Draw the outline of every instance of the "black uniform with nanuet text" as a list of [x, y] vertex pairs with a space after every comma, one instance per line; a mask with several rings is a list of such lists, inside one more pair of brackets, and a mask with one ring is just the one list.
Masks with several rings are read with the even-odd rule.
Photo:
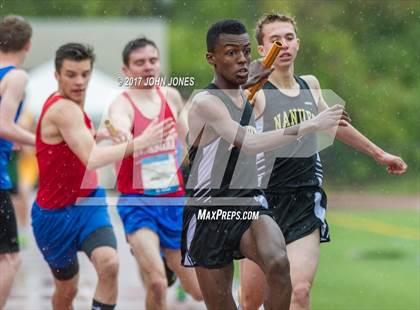
[[[310, 234], [316, 229], [320, 228], [320, 236], [321, 242], [329, 241], [329, 230], [325, 218], [327, 198], [322, 188], [323, 172], [321, 161], [317, 149], [316, 134], [312, 133], [299, 138], [294, 142], [269, 152], [264, 152], [264, 160], [259, 161], [259, 165], [265, 165], [265, 170], [261, 184], [266, 196], [269, 207], [273, 212], [273, 216], [283, 232], [286, 242], [289, 243]], [[299, 85], [299, 95], [292, 97], [283, 93], [268, 81], [263, 87], [266, 102], [263, 116], [257, 120], [262, 131], [268, 131], [290, 127], [312, 118], [318, 113], [317, 105], [307, 84], [301, 77], [294, 77]]]

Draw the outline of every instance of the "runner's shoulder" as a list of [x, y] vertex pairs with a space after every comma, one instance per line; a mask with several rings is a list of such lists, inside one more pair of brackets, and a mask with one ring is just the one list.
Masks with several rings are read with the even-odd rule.
[[75, 102], [69, 99], [65, 98], [61, 98], [48, 110], [51, 111], [53, 115], [54, 114], [61, 117], [66, 118], [74, 118], [75, 116], [79, 116], [83, 115], [83, 112], [80, 106]]
[[311, 89], [320, 89], [320, 85], [319, 81], [315, 75], [301, 75], [300, 78], [302, 78], [308, 85]]
[[13, 69], [6, 74], [3, 80], [3, 82], [7, 85], [11, 85], [12, 83], [16, 85], [26, 85], [26, 84], [28, 80], [28, 74], [25, 70], [18, 68], [14, 69]]
[[127, 110], [132, 111], [132, 107], [130, 102], [128, 98], [123, 94], [126, 92], [122, 92], [116, 96], [110, 104], [109, 106], [109, 110], [111, 111], [116, 110], [120, 111], [123, 110]]
[[193, 103], [193, 105], [202, 106], [212, 105], [217, 104], [223, 104], [222, 100], [219, 97], [207, 90], [204, 90], [195, 94], [192, 101]]
[[180, 93], [176, 88], [169, 86], [163, 86], [165, 87], [161, 87], [162, 91], [166, 98], [168, 103], [171, 107], [172, 109], [176, 109], [178, 115], [181, 112], [184, 107], [184, 102]]
[[192, 101], [192, 107], [191, 109], [196, 112], [196, 114], [203, 116], [205, 116], [208, 114], [213, 114], [221, 109], [227, 110], [220, 98], [218, 97], [206, 90], [203, 91], [198, 93], [194, 96], [194, 97]]

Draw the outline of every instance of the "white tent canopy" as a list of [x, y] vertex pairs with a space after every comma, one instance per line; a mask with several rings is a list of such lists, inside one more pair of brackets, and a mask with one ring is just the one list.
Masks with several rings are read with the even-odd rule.
[[[94, 69], [87, 91], [85, 106], [85, 110], [91, 119], [96, 123], [104, 118], [108, 110], [108, 107], [112, 101], [122, 89], [118, 87], [117, 81], [113, 79], [104, 73], [97, 69]], [[25, 101], [25, 107], [29, 109], [30, 112], [38, 118], [44, 103], [48, 96], [57, 90], [57, 82], [54, 76], [54, 71], [55, 71], [53, 62], [51, 61], [35, 68], [29, 72], [29, 81]]]

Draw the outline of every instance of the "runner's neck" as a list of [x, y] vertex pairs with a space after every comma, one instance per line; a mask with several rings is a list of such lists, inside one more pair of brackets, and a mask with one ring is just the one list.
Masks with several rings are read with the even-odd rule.
[[27, 54], [22, 52], [14, 53], [1, 53], [0, 51], [0, 67], [13, 66], [17, 67], [21, 67], [24, 61], [26, 55]]
[[281, 89], [295, 89], [300, 87], [294, 78], [294, 72], [293, 65], [289, 67], [284, 69], [284, 70], [277, 68], [273, 71], [269, 78], [269, 81], [278, 88]]

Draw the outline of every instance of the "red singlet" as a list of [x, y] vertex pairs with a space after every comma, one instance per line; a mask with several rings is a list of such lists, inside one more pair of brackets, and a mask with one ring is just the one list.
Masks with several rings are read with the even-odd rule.
[[[74, 204], [79, 197], [86, 197], [90, 195], [97, 186], [97, 175], [95, 170], [87, 170], [87, 168], [71, 150], [64, 141], [57, 144], [48, 144], [43, 142], [41, 138], [41, 125], [43, 117], [47, 109], [63, 97], [58, 94], [52, 94], [46, 101], [43, 107], [36, 131], [36, 154], [39, 170], [39, 187], [36, 199], [37, 204], [42, 208], [49, 209], [53, 209], [62, 208]], [[90, 120], [84, 111], [84, 120], [87, 128], [91, 129], [92, 125]]]
[[[170, 197], [179, 196], [183, 196], [185, 193], [182, 174], [177, 161], [177, 149], [176, 145], [177, 137], [177, 133], [169, 137], [161, 144], [157, 144], [142, 150], [133, 155], [126, 158], [121, 162], [117, 182], [117, 188], [120, 193], [127, 194], [141, 194], [155, 196], [166, 196]], [[122, 94], [128, 99], [132, 106], [134, 111], [134, 118], [132, 130], [133, 137], [139, 136], [151, 122], [152, 120], [141, 113], [126, 91]], [[155, 88], [161, 100], [161, 106], [159, 116], [159, 122], [169, 118], [175, 119], [169, 106], [159, 87]]]

